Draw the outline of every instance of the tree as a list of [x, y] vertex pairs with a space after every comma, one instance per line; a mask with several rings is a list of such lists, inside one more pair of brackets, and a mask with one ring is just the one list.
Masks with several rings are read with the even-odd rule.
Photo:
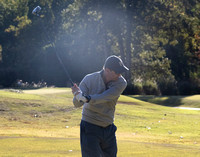
[[[67, 68], [75, 81], [80, 81], [85, 74], [101, 69], [105, 59], [111, 54], [120, 55], [130, 69], [130, 72], [125, 75], [130, 85], [140, 83], [152, 82], [159, 90], [166, 89], [164, 86], [171, 88], [176, 85], [181, 86], [180, 83], [186, 81], [193, 84], [197, 87], [200, 73], [199, 62], [199, 11], [200, 5], [198, 0], [190, 0], [192, 1], [180, 0], [176, 1], [172, 0], [165, 1], [155, 0], [142, 0], [138, 1], [134, 0], [77, 0], [73, 1], [63, 0], [58, 1], [54, 0], [26, 0], [8, 1], [2, 0], [0, 3], [0, 43], [1, 47], [0, 52], [2, 60], [0, 64], [1, 71], [7, 71], [4, 69], [9, 69], [14, 72], [15, 78], [20, 78], [29, 81], [44, 80], [51, 84], [56, 84], [61, 86], [66, 84], [64, 72], [60, 66], [55, 54], [55, 50], [58, 52]], [[32, 9], [38, 5], [40, 5], [42, 9], [40, 18], [32, 15]]]

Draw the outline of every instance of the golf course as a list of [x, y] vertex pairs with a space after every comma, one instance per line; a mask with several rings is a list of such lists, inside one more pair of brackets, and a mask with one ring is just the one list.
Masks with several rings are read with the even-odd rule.
[[[79, 134], [80, 134], [79, 127], [81, 116], [82, 108], [74, 108], [72, 102], [73, 96], [70, 88], [40, 88], [42, 89], [27, 90], [5, 89], [0, 90], [0, 157], [34, 157], [53, 156], [57, 157], [61, 156], [70, 157], [81, 157]], [[122, 95], [119, 99], [116, 108], [115, 119], [115, 123], [118, 128], [116, 133], [118, 146], [118, 157], [198, 157], [200, 154], [200, 110], [186, 110], [174, 107], [183, 107], [200, 108], [200, 95], [186, 96], [157, 97], [153, 96], [126, 96]]]

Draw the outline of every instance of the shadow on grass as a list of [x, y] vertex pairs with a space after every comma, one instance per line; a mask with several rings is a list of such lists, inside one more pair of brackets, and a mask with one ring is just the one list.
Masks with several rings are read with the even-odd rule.
[[130, 96], [130, 97], [143, 101], [152, 103], [164, 106], [176, 107], [179, 106], [184, 105], [183, 100], [183, 99], [188, 96], [161, 96], [145, 95], [141, 95], [139, 96]]

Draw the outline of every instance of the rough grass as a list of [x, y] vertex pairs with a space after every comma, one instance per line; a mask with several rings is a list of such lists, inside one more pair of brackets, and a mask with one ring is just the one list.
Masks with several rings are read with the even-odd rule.
[[[73, 108], [72, 99], [72, 95], [70, 89], [54, 88], [46, 89], [31, 90], [27, 90], [20, 93], [16, 93], [13, 91], [0, 91], [0, 156], [18, 156], [22, 157], [43, 156], [59, 156], [80, 157], [81, 155], [79, 141], [79, 125], [81, 117], [81, 108], [77, 109]], [[199, 147], [200, 145], [200, 111], [193, 111], [183, 110], [159, 105], [126, 96], [121, 96], [116, 107], [115, 123], [118, 128], [117, 132], [118, 150], [118, 157], [130, 157], [134, 156], [143, 157], [173, 157], [178, 156], [185, 157], [190, 156], [195, 157], [199, 155], [200, 151]]]

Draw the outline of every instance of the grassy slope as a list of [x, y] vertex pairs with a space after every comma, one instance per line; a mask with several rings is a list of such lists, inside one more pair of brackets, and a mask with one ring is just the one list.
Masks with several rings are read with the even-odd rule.
[[[79, 125], [81, 117], [81, 108], [77, 109], [73, 108], [72, 99], [72, 95], [69, 89], [55, 88], [53, 89], [28, 90], [21, 93], [17, 93], [6, 91], [0, 91], [0, 156], [70, 156], [79, 157], [80, 155], [79, 136]], [[177, 109], [169, 107], [161, 106], [125, 96], [121, 96], [116, 109], [115, 123], [118, 127], [117, 133], [118, 145], [118, 156], [121, 157], [144, 156], [142, 157], [150, 156], [154, 157], [159, 156], [165, 157], [170, 156], [198, 156], [200, 143], [200, 119], [199, 115], [200, 111], [190, 111]]]
[[191, 96], [131, 96], [134, 98], [148, 102], [149, 102], [161, 105], [168, 106], [174, 106], [189, 107], [200, 108], [200, 95], [193, 95]]

